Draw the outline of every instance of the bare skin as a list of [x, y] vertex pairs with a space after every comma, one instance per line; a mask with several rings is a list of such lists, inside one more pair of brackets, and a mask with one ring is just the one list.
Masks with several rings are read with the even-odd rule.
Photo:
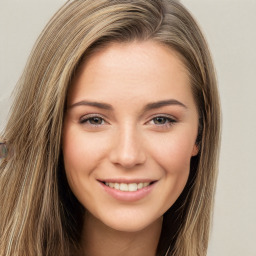
[[[160, 236], [162, 224], [162, 218], [160, 218], [150, 226], [138, 232], [128, 232], [118, 231], [114, 230], [103, 224], [88, 213], [84, 226], [85, 228], [82, 237], [82, 241], [84, 241], [82, 251], [79, 255], [84, 256], [132, 256], [155, 256], [158, 243]], [[98, 232], [99, 230], [103, 230], [103, 232]]]
[[151, 41], [122, 44], [112, 44], [91, 56], [81, 67], [69, 91], [65, 116], [63, 134], [63, 150], [65, 169], [69, 185], [74, 194], [87, 211], [85, 218], [81, 240], [82, 256], [155, 256], [162, 226], [162, 215], [175, 203], [185, 186], [189, 175], [191, 157], [198, 153], [196, 142], [198, 127], [198, 114], [186, 68], [176, 52], [167, 47]]

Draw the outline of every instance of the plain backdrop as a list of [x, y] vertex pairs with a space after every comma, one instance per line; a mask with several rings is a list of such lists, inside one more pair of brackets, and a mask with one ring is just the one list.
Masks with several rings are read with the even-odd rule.
[[[184, 5], [188, 7], [199, 23], [207, 39], [210, 46], [218, 75], [219, 87], [222, 104], [223, 119], [221, 156], [213, 226], [208, 256], [256, 256], [256, 185], [256, 91], [256, 0], [183, 0]], [[0, 129], [4, 127], [11, 103], [11, 93], [23, 69], [31, 49], [37, 37], [49, 19], [65, 1], [61, 0], [0, 0]]]

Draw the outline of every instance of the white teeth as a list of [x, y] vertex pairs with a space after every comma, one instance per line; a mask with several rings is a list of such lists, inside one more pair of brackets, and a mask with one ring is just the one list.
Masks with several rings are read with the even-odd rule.
[[143, 183], [139, 183], [138, 185], [138, 189], [144, 188], [143, 187], [144, 184]]
[[119, 190], [124, 191], [128, 191], [128, 184], [121, 183], [119, 187]]
[[143, 187], [145, 187], [149, 185], [149, 182], [145, 182], [147, 183], [143, 183]]
[[124, 183], [115, 183], [107, 182], [104, 184], [110, 187], [118, 190], [128, 192], [126, 191], [132, 192], [136, 191], [145, 187], [149, 186], [150, 183], [149, 182], [139, 183], [128, 183], [130, 184]]
[[112, 188], [114, 188], [115, 184], [113, 183], [109, 183], [109, 186]]
[[138, 185], [135, 183], [131, 183], [133, 184], [128, 184], [128, 187], [129, 191], [133, 192], [131, 191], [137, 191], [138, 189]]

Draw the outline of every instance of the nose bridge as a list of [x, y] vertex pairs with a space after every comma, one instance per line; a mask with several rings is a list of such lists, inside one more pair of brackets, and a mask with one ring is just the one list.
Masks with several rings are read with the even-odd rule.
[[137, 165], [143, 164], [145, 162], [146, 158], [145, 152], [143, 147], [142, 140], [140, 133], [137, 128], [136, 125], [124, 124], [118, 130], [115, 141], [112, 151], [110, 155], [111, 156], [111, 160], [114, 164], [118, 164], [124, 167], [125, 168], [131, 168]]

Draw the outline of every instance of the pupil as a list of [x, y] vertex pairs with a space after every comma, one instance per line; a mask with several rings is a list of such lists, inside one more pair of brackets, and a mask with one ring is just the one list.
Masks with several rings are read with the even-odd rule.
[[164, 124], [165, 122], [165, 118], [163, 117], [157, 117], [155, 123], [160, 124]]
[[101, 124], [102, 120], [101, 122], [101, 118], [94, 117], [92, 120], [92, 123], [95, 124]]

